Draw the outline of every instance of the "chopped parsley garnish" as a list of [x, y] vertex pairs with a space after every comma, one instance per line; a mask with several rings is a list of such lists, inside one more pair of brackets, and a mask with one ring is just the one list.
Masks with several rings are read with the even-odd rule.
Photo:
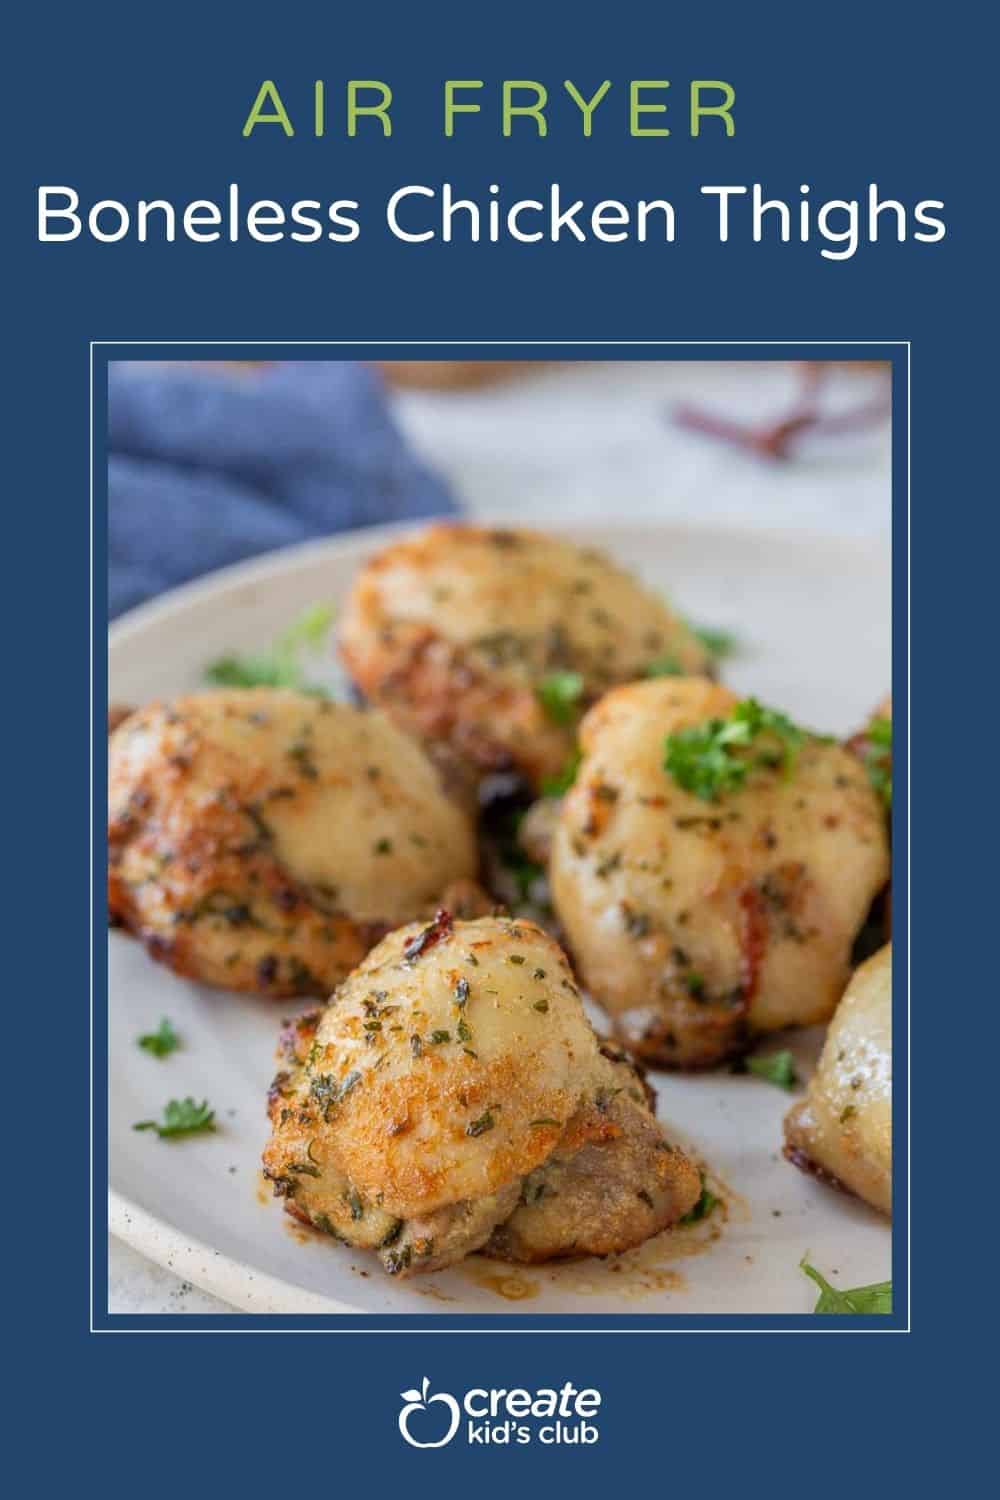
[[798, 1081], [792, 1053], [786, 1049], [769, 1055], [749, 1057], [745, 1061], [745, 1071], [750, 1073], [786, 1090], [794, 1089]]
[[849, 1315], [892, 1314], [892, 1282], [888, 1281], [842, 1291], [831, 1285], [816, 1268], [804, 1256], [799, 1267], [820, 1289], [820, 1296], [813, 1311], [818, 1314], [844, 1314]]
[[711, 1192], [707, 1185], [704, 1172], [701, 1172], [701, 1193], [698, 1200], [689, 1212], [680, 1218], [679, 1223], [685, 1225], [697, 1223], [709, 1216], [718, 1205], [720, 1200]]
[[449, 1043], [451, 1039], [450, 1032], [445, 1029], [435, 1029], [430, 1036], [430, 1042], [435, 1045], [439, 1045]]
[[309, 746], [302, 739], [291, 745], [287, 752], [288, 756], [295, 763], [298, 773], [304, 778], [310, 780], [317, 780], [319, 775]]
[[301, 684], [299, 670], [293, 662], [283, 662], [273, 655], [262, 653], [257, 655], [245, 654], [232, 654], [219, 658], [207, 667], [204, 674], [207, 680], [218, 685], [246, 689], [261, 687], [271, 687], [297, 689]]
[[390, 1227], [379, 1243], [378, 1248], [385, 1248], [390, 1246], [397, 1242], [403, 1230], [405, 1221], [402, 1219], [396, 1219]]
[[664, 676], [675, 676], [684, 675], [683, 667], [677, 658], [671, 655], [664, 655], [649, 662], [646, 666], [644, 675], [648, 678], [654, 678]]
[[137, 1040], [137, 1045], [156, 1057], [162, 1060], [180, 1047], [180, 1039], [167, 1018], [162, 1018], [158, 1030], [141, 1036]]
[[861, 753], [871, 784], [890, 810], [892, 805], [892, 720], [882, 717], [872, 719], [865, 733]]
[[191, 1096], [181, 1100], [171, 1099], [164, 1108], [162, 1122], [151, 1120], [136, 1123], [132, 1128], [137, 1131], [154, 1130], [160, 1139], [176, 1138], [198, 1133], [212, 1132], [216, 1129], [214, 1110], [209, 1108], [207, 1101], [197, 1104]]
[[680, 730], [668, 736], [665, 743], [665, 769], [683, 789], [706, 801], [717, 801], [723, 794], [741, 788], [751, 771], [760, 768], [780, 769], [791, 775], [799, 749], [811, 738], [819, 738], [798, 727], [783, 713], [763, 706], [753, 697], [738, 702], [727, 719], [716, 718]]
[[580, 673], [572, 671], [558, 671], [547, 674], [537, 685], [537, 696], [550, 720], [557, 725], [564, 726], [572, 724], [579, 715], [584, 687], [584, 679]]
[[556, 775], [544, 777], [541, 783], [541, 789], [543, 797], [558, 797], [564, 795], [574, 783], [581, 763], [581, 752], [576, 748]]
[[335, 607], [328, 603], [317, 603], [307, 608], [277, 640], [276, 649], [283, 653], [294, 653], [303, 649], [318, 649], [323, 645], [329, 632], [335, 613]]
[[269, 650], [258, 653], [231, 653], [211, 663], [205, 670], [205, 679], [219, 685], [239, 688], [272, 687], [293, 689], [324, 697], [328, 696], [324, 688], [307, 685], [299, 659], [303, 652], [318, 649], [327, 636], [334, 613], [333, 605], [317, 604], [307, 609], [287, 630], [280, 635]]
[[330, 1074], [314, 1077], [310, 1086], [310, 1093], [322, 1110], [325, 1121], [329, 1122], [331, 1109], [344, 1100], [361, 1081], [361, 1073], [357, 1070], [350, 1070], [341, 1081], [336, 1079]]
[[302, 1162], [300, 1163], [290, 1163], [287, 1168], [288, 1172], [299, 1175], [304, 1175], [316, 1178], [321, 1177], [321, 1171], [318, 1165], [308, 1162]]
[[703, 646], [716, 661], [729, 657], [736, 653], [739, 644], [738, 639], [733, 632], [723, 629], [689, 624], [689, 628]]
[[490, 1110], [485, 1113], [467, 1125], [465, 1134], [470, 1137], [477, 1137], [493, 1128], [496, 1123]]

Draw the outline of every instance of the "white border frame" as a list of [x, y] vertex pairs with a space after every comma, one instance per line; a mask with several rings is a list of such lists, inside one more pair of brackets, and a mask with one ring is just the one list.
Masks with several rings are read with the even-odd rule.
[[[90, 341], [88, 359], [89, 430], [89, 649], [90, 741], [88, 753], [90, 785], [94, 777], [94, 462], [94, 351], [104, 347], [121, 348], [317, 348], [402, 349], [468, 348], [480, 351], [508, 348], [670, 348], [875, 347], [905, 350], [907, 378], [906, 570], [907, 586], [906, 682], [907, 686], [907, 1140], [912, 1142], [911, 1007], [911, 814], [912, 798], [910, 736], [911, 714], [911, 638], [912, 340], [551, 340], [273, 340], [201, 340], [111, 339]], [[814, 1329], [697, 1327], [685, 1328], [446, 1327], [392, 1328], [347, 1327], [161, 1328], [97, 1328], [94, 1323], [94, 1172], [93, 1168], [94, 1044], [94, 941], [92, 920], [89, 947], [89, 1198], [89, 1333], [94, 1334], [267, 1334], [466, 1335], [470, 1334], [547, 1335], [688, 1336], [692, 1334], [815, 1335], [911, 1334], [912, 1330], [912, 1164], [907, 1151], [907, 1258], [908, 1316], [905, 1328], [865, 1329], [818, 1326]], [[89, 910], [93, 914], [95, 895], [93, 873], [96, 832], [92, 808], [89, 844]], [[275, 1314], [244, 1314], [265, 1319]], [[233, 1307], [233, 1317], [240, 1317], [241, 1310]]]

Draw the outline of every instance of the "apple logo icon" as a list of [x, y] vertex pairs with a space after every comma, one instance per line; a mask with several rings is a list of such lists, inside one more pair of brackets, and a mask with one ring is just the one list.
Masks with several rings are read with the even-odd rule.
[[[450, 1442], [457, 1431], [461, 1415], [459, 1404], [451, 1394], [443, 1393], [429, 1395], [429, 1380], [424, 1376], [420, 1390], [410, 1389], [401, 1393], [402, 1400], [406, 1403], [399, 1414], [398, 1423], [401, 1435], [408, 1444], [417, 1448], [439, 1448]], [[444, 1405], [450, 1414], [448, 1427], [443, 1436], [429, 1441], [423, 1441], [412, 1435], [409, 1429], [411, 1418], [417, 1413], [423, 1412], [436, 1403]]]

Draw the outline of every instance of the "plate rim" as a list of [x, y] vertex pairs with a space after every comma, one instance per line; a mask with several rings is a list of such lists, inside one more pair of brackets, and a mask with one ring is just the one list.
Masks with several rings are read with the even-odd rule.
[[579, 530], [613, 531], [615, 535], [648, 532], [698, 534], [721, 541], [752, 538], [760, 543], [771, 539], [784, 546], [792, 543], [810, 548], [833, 546], [856, 552], [860, 560], [869, 564], [874, 558], [884, 566], [891, 566], [891, 540], [880, 534], [841, 533], [797, 526], [785, 529], [770, 524], [701, 522], [633, 517], [567, 519], [566, 515], [531, 517], [532, 525], [523, 528], [511, 515], [478, 514], [470, 515], [436, 515], [420, 519], [359, 527], [262, 552], [191, 579], [130, 608], [109, 622], [108, 647], [122, 645], [132, 632], [172, 613], [175, 609], [197, 604], [217, 590], [253, 581], [258, 574], [263, 581], [298, 563], [317, 560], [348, 545], [370, 541], [373, 547], [432, 525], [455, 523], [502, 529], [519, 529], [573, 536]]
[[[260, 1316], [326, 1314], [370, 1316], [366, 1310], [311, 1291], [258, 1269], [239, 1258], [217, 1250], [196, 1237], [182, 1233], [172, 1225], [109, 1186], [108, 1233], [155, 1263], [228, 1304], [234, 1313], [242, 1311]], [[270, 1301], [275, 1305], [262, 1307], [260, 1303]], [[239, 1296], [232, 1287], [235, 1277]], [[253, 1282], [252, 1294], [247, 1283]]]
[[[192, 579], [127, 610], [108, 624], [108, 650], [125, 645], [133, 634], [232, 587], [270, 579], [290, 569], [365, 543], [375, 548], [397, 537], [442, 522], [573, 535], [581, 530], [606, 531], [610, 548], [617, 536], [650, 532], [704, 536], [711, 541], [769, 541], [811, 548], [835, 546], [855, 554], [861, 562], [885, 568], [891, 585], [891, 541], [882, 535], [830, 532], [808, 527], [781, 528], [770, 524], [699, 522], [679, 519], [627, 516], [611, 520], [602, 517], [532, 516], [529, 527], [523, 527], [518, 516], [478, 514], [440, 515], [355, 528], [260, 553]], [[356, 1317], [372, 1316], [369, 1310], [314, 1292], [260, 1270], [185, 1233], [111, 1186], [110, 1098], [106, 1102], [107, 1123], [108, 1231], [133, 1250], [228, 1304], [234, 1313], [251, 1313], [258, 1316], [332, 1314]], [[405, 1320], [419, 1315], [414, 1312], [398, 1312], [390, 1315]]]

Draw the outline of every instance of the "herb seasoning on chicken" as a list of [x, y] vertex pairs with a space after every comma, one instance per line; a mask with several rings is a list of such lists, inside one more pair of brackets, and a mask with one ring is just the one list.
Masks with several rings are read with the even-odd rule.
[[387, 547], [370, 560], [356, 581], [342, 618], [339, 650], [361, 692], [473, 781], [495, 771], [516, 770], [534, 786], [561, 775], [573, 752], [576, 727], [582, 713], [606, 688], [641, 676], [668, 657], [677, 672], [710, 672], [712, 656], [692, 630], [659, 598], [600, 552], [529, 530], [439, 524]]
[[385, 932], [435, 906], [451, 883], [470, 882], [478, 865], [473, 830], [466, 814], [447, 799], [425, 754], [382, 716], [285, 690], [218, 690], [150, 706], [127, 717], [110, 736], [109, 903], [111, 917], [143, 939], [152, 955], [181, 974], [215, 986], [276, 996], [327, 995]]
[[745, 1049], [755, 1033], [828, 1020], [849, 978], [852, 943], [890, 870], [883, 807], [861, 763], [843, 747], [798, 728], [785, 716], [703, 679], [661, 678], [612, 690], [588, 715], [581, 726], [582, 765], [564, 799], [553, 841], [549, 879], [555, 909], [586, 988], [608, 1011], [620, 1039], [637, 1054], [667, 1066], [706, 1067]]
[[567, 961], [555, 941], [531, 922], [494, 917], [459, 922], [442, 910], [431, 924], [406, 927], [387, 936], [342, 984], [327, 1008], [287, 1027], [284, 1066], [271, 1089], [270, 1110], [273, 1132], [264, 1154], [265, 1172], [293, 1215], [358, 1248], [376, 1250], [390, 1274], [441, 1268], [477, 1250], [519, 1262], [608, 1253], [633, 1246], [689, 1213], [701, 1193], [699, 1173], [682, 1151], [665, 1140], [638, 1074], [618, 1053], [602, 1048], [585, 1015]]
[[857, 970], [833, 1017], [816, 1072], [803, 1099], [795, 1104], [785, 1119], [785, 1156], [796, 1165], [861, 1197], [887, 1215], [892, 1210], [891, 1030], [892, 946], [886, 946]]

